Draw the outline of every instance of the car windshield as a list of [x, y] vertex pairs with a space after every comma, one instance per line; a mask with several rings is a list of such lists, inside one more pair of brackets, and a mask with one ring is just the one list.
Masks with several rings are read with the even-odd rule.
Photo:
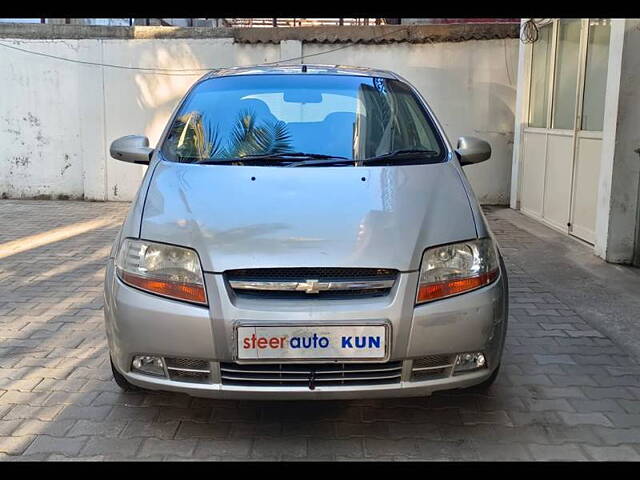
[[216, 77], [203, 81], [194, 88], [177, 113], [162, 147], [163, 156], [170, 161], [193, 163], [222, 163], [245, 159], [254, 165], [262, 163], [318, 165], [341, 159], [341, 165], [354, 165], [357, 161], [377, 159], [389, 164], [402, 159], [403, 163], [430, 163], [444, 161], [444, 145], [429, 116], [409, 86], [398, 80], [375, 77], [315, 74], [262, 75]]

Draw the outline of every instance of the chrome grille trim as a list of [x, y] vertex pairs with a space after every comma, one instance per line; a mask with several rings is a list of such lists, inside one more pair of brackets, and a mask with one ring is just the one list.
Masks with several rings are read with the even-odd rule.
[[229, 270], [223, 273], [229, 286], [237, 295], [256, 296], [275, 298], [293, 298], [304, 299], [312, 297], [319, 298], [347, 298], [377, 296], [388, 295], [398, 278], [398, 270], [371, 268], [308, 267], [297, 267], [295, 268], [264, 268]]
[[210, 370], [192, 369], [185, 368], [167, 367], [167, 369], [171, 371], [184, 372], [199, 373], [203, 373], [210, 374]]
[[[298, 378], [256, 378], [255, 381], [266, 382], [301, 382], [306, 383], [310, 380], [305, 376], [301, 376]], [[385, 380], [389, 379], [400, 378], [400, 373], [382, 376], [354, 377], [350, 378], [349, 380], [363, 381], [376, 380]], [[332, 377], [326, 377], [320, 376], [315, 378], [315, 384], [322, 384], [322, 382], [341, 382], [345, 381], [345, 378], [340, 376]], [[227, 380], [246, 381], [251, 380], [246, 377], [238, 377], [230, 375], [223, 375], [223, 380]]]
[[322, 291], [337, 291], [387, 289], [393, 287], [395, 280], [352, 281], [339, 281], [323, 282], [311, 279], [304, 282], [286, 281], [253, 281], [231, 280], [228, 282], [233, 289], [272, 291], [299, 291], [311, 294], [318, 293]]
[[295, 364], [250, 364], [220, 363], [221, 383], [226, 384], [244, 386], [307, 386], [311, 383], [317, 386], [335, 386], [355, 384], [364, 385], [370, 384], [375, 385], [401, 382], [402, 362], [397, 361], [377, 364], [367, 363]]
[[[308, 375], [312, 371], [303, 366], [303, 369], [297, 370], [280, 370], [276, 369], [266, 370], [259, 370], [248, 368], [243, 368], [248, 365], [240, 365], [239, 368], [220, 367], [222, 372], [247, 373], [259, 373], [291, 375], [302, 374]], [[345, 370], [348, 372], [356, 372], [363, 373], [378, 372], [397, 371], [398, 367], [393, 366], [385, 368], [359, 369], [357, 370]], [[343, 369], [325, 370], [324, 369], [320, 371], [315, 371], [316, 374], [327, 374], [342, 373], [346, 371]], [[295, 367], [295, 364], [291, 365]]]
[[423, 371], [436, 370], [453, 366], [453, 364], [451, 364], [449, 365], [438, 366], [430, 367], [414, 368], [413, 367], [412, 372], [419, 372]]

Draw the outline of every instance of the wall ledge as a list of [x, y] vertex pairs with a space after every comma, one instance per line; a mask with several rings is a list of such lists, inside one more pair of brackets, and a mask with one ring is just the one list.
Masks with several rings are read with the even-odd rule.
[[394, 43], [435, 43], [514, 38], [519, 37], [519, 25], [503, 23], [489, 24], [441, 24], [427, 25], [341, 26], [256, 28], [137, 26], [128, 27], [118, 26], [67, 25], [47, 24], [21, 24], [1, 23], [0, 28], [0, 38], [31, 39], [185, 39], [199, 39], [232, 38], [235, 43], [252, 44], [262, 43], [277, 44], [284, 40], [297, 40], [307, 43], [333, 44], [338, 43], [383, 44]]

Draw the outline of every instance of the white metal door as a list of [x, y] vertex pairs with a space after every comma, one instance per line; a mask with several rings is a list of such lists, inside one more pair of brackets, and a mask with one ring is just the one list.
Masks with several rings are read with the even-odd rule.
[[608, 55], [608, 30], [605, 37], [600, 29], [594, 33], [594, 26], [603, 26], [588, 19], [578, 20], [564, 19], [550, 22], [541, 33], [542, 44], [530, 48], [528, 63], [528, 125], [523, 128], [521, 151], [520, 207], [523, 212], [554, 228], [593, 244], [595, 237], [596, 205], [602, 135], [602, 121], [597, 118], [603, 112], [606, 71], [602, 69]]

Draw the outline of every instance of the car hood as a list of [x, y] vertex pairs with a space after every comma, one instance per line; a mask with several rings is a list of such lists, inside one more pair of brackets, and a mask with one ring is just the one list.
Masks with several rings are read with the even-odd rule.
[[140, 238], [194, 248], [199, 253], [204, 271], [221, 272], [230, 269], [272, 267], [317, 267], [321, 266], [389, 268], [407, 271], [419, 269], [423, 249], [431, 246], [476, 238], [476, 230], [469, 202], [456, 167], [452, 163], [383, 167], [267, 167], [184, 164], [160, 161], [155, 170], [146, 196]]

